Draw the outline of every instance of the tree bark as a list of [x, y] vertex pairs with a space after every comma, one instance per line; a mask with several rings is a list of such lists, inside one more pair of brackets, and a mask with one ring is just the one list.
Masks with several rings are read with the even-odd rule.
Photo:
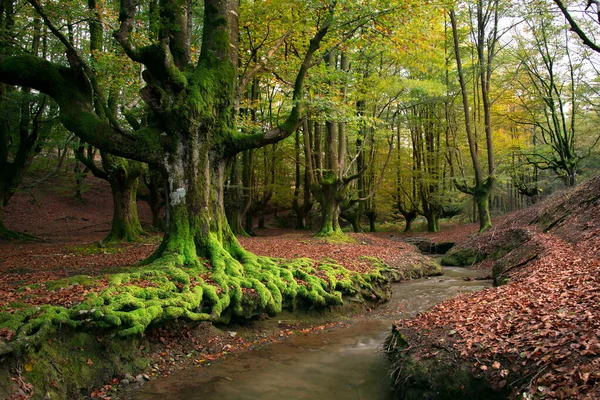
[[113, 215], [110, 232], [104, 242], [125, 241], [136, 241], [144, 232], [139, 221], [137, 210], [137, 195], [138, 181], [137, 174], [128, 174], [124, 169], [120, 169], [111, 173], [109, 180], [113, 202]]

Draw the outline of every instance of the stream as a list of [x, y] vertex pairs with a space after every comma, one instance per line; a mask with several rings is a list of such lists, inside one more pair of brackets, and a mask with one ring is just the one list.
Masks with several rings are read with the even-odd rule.
[[462, 292], [476, 291], [491, 285], [491, 281], [472, 280], [467, 282], [462, 278], [476, 278], [486, 276], [485, 272], [462, 268], [444, 268], [444, 276], [394, 284], [391, 301], [363, 317], [353, 320], [347, 328], [339, 328], [308, 336], [296, 335], [285, 341], [274, 343], [257, 350], [249, 351], [201, 369], [195, 368], [174, 373], [167, 379], [149, 382], [133, 394], [135, 400], [196, 399], [245, 400], [358, 399], [386, 400], [392, 398], [388, 374], [389, 364], [384, 354], [380, 350], [394, 320], [411, 317], [446, 299], [453, 297]]

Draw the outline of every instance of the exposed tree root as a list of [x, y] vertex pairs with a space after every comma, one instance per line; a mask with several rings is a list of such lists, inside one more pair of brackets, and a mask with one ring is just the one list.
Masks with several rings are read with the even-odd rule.
[[257, 256], [236, 245], [228, 251], [214, 238], [210, 251], [210, 259], [201, 259], [196, 263], [183, 266], [175, 255], [167, 252], [148, 265], [130, 272], [108, 276], [108, 285], [100, 291], [88, 294], [82, 303], [72, 308], [53, 306], [13, 308], [17, 311], [0, 313], [0, 327], [15, 333], [10, 341], [0, 342], [0, 355], [34, 348], [55, 329], [63, 325], [75, 328], [98, 328], [122, 337], [143, 334], [150, 325], [180, 318], [192, 321], [228, 322], [232, 318], [249, 318], [266, 313], [272, 316], [285, 309], [337, 306], [343, 304], [342, 295], [354, 296], [362, 301], [379, 302], [387, 300], [390, 292], [386, 290], [389, 280], [378, 271], [370, 274], [361, 274], [349, 271], [337, 264], [318, 264], [308, 258], [286, 261]]
[[11, 240], [20, 241], [40, 241], [42, 240], [32, 235], [20, 232], [13, 231], [6, 228], [0, 223], [0, 240], [13, 241]]

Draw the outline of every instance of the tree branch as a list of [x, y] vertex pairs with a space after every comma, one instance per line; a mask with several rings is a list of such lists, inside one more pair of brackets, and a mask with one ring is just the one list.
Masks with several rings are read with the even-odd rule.
[[304, 85], [307, 74], [312, 65], [312, 60], [315, 54], [319, 49], [322, 41], [328, 32], [331, 26], [335, 9], [337, 4], [337, 0], [333, 0], [328, 7], [328, 16], [326, 20], [311, 40], [308, 48], [295, 81], [292, 102], [293, 100], [293, 107], [287, 119], [278, 127], [269, 131], [251, 135], [234, 135], [228, 147], [229, 154], [235, 154], [241, 151], [260, 147], [280, 141], [291, 135], [302, 123], [300, 116], [302, 109], [302, 103]]
[[595, 43], [586, 35], [573, 18], [561, 0], [554, 0], [554, 1], [561, 11], [569, 23], [571, 29], [574, 33], [578, 35], [585, 45], [589, 47], [596, 52], [600, 53], [600, 47]]
[[135, 133], [126, 136], [101, 119], [94, 111], [88, 85], [82, 81], [81, 75], [68, 68], [31, 55], [23, 55], [12, 57], [0, 57], [0, 82], [8, 84], [32, 88], [46, 94], [54, 99], [60, 107], [60, 120], [65, 127], [86, 142], [112, 154], [156, 165], [162, 165], [163, 159], [160, 145], [161, 131], [154, 127], [146, 127]]

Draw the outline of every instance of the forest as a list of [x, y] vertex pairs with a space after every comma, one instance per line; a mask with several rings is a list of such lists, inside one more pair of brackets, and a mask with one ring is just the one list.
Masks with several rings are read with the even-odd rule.
[[[133, 398], [170, 398], [299, 399], [309, 391], [317, 398], [600, 398], [600, 180], [600, 2], [589, 0], [387, 0], [86, 0], [0, 0], [0, 397], [12, 399]], [[315, 354], [326, 354], [331, 365], [319, 384], [302, 368], [315, 363]], [[261, 364], [265, 353], [278, 360], [294, 354], [289, 373]], [[347, 340], [378, 343], [349, 358]], [[369, 375], [349, 359], [367, 360], [379, 369]], [[194, 370], [196, 384], [183, 376]], [[300, 381], [292, 391], [285, 382]]]

